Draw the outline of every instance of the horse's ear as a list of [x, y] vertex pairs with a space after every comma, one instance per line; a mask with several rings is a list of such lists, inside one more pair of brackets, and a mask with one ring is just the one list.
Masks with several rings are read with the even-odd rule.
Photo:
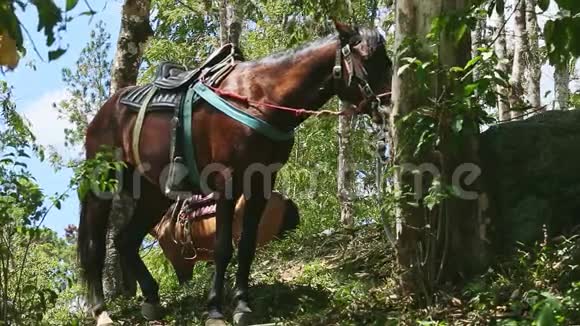
[[357, 31], [352, 27], [348, 24], [343, 23], [333, 19], [334, 25], [335, 25], [335, 29], [338, 31], [339, 35], [342, 40], [349, 40], [349, 39], [357, 34]]

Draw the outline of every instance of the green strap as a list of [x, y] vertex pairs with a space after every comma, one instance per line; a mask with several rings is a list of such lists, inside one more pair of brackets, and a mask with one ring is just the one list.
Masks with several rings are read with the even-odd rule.
[[231, 104], [224, 100], [201, 82], [197, 82], [193, 88], [196, 93], [215, 108], [232, 118], [257, 131], [270, 139], [277, 141], [282, 141], [292, 139], [294, 136], [294, 131], [286, 132], [279, 130], [265, 121], [255, 117], [247, 113], [234, 108]]
[[189, 88], [184, 99], [182, 108], [183, 138], [185, 159], [188, 170], [190, 183], [194, 186], [199, 186], [200, 176], [195, 156], [195, 150], [192, 129], [192, 114], [194, 105], [201, 97], [215, 108], [222, 112], [233, 119], [242, 123], [275, 141], [282, 141], [291, 139], [295, 136], [293, 131], [287, 132], [283, 132], [264, 121], [248, 114], [233, 107], [202, 83], [198, 82], [193, 88]]
[[182, 119], [184, 135], [184, 147], [186, 166], [187, 164], [189, 178], [192, 186], [199, 186], [200, 178], [199, 172], [194, 154], [195, 150], [193, 141], [192, 124], [192, 112], [194, 103], [199, 99], [199, 97], [192, 88], [189, 88], [183, 103], [183, 119]]

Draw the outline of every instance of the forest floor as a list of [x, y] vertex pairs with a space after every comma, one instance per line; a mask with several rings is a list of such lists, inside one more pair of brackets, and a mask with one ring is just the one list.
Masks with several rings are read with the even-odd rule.
[[[580, 324], [580, 275], [579, 270], [580, 246], [576, 239], [561, 240], [553, 245], [539, 245], [525, 252], [521, 251], [480, 276], [458, 287], [444, 289], [435, 294], [435, 304], [428, 308], [420, 308], [415, 297], [402, 295], [397, 288], [398, 274], [394, 251], [385, 239], [380, 226], [369, 225], [350, 232], [346, 231], [300, 239], [292, 236], [261, 249], [253, 267], [253, 284], [251, 291], [255, 324], [276, 323], [287, 325], [500, 325], [531, 325]], [[206, 295], [212, 267], [200, 263], [195, 269], [193, 281], [185, 287], [161, 288], [163, 303], [167, 310], [166, 320], [149, 325], [202, 325]], [[112, 310], [113, 317], [124, 325], [147, 325], [140, 317], [138, 299], [121, 301]], [[230, 265], [230, 280], [236, 267]]]

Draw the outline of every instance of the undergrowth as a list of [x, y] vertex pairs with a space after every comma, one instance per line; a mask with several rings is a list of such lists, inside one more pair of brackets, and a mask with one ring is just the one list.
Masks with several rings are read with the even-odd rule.
[[[368, 225], [355, 230], [334, 232], [307, 237], [295, 234], [284, 240], [273, 243], [260, 251], [253, 266], [252, 298], [255, 324], [277, 322], [286, 325], [572, 325], [580, 323], [580, 237], [565, 239], [561, 238], [548, 244], [540, 244], [504, 258], [482, 275], [460, 286], [444, 288], [437, 293], [435, 304], [428, 308], [417, 307], [412, 295], [403, 295], [398, 288], [398, 272], [394, 251], [385, 239], [380, 226]], [[154, 270], [155, 277], [165, 277], [161, 283], [161, 297], [167, 312], [165, 320], [148, 325], [201, 325], [204, 319], [205, 301], [212, 269], [208, 264], [201, 263], [196, 266], [193, 281], [185, 287], [180, 287], [172, 274], [168, 275], [165, 267]], [[110, 306], [112, 317], [123, 325], [147, 325], [139, 314], [139, 298], [117, 300]], [[164, 258], [154, 249], [145, 259], [157, 261]], [[231, 283], [236, 265], [232, 262], [229, 278]]]

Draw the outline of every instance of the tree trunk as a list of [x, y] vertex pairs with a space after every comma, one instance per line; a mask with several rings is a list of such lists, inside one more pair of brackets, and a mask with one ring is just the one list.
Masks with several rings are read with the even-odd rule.
[[126, 0], [122, 9], [122, 20], [117, 44], [117, 48], [113, 63], [111, 75], [111, 95], [124, 87], [136, 84], [140, 64], [146, 42], [153, 33], [149, 20], [149, 14], [151, 6], [150, 0]]
[[[338, 197], [341, 211], [340, 214], [340, 219], [343, 226], [352, 228], [354, 226], [353, 209], [353, 194], [354, 176], [352, 156], [350, 144], [352, 116], [348, 115], [343, 115], [339, 117], [338, 128], [338, 168], [337, 175]], [[344, 109], [345, 104], [341, 102], [341, 108]]]
[[[451, 185], [451, 175], [462, 162], [477, 163], [477, 140], [478, 126], [475, 121], [464, 121], [464, 130], [460, 136], [464, 141], [460, 150], [454, 150], [446, 136], [451, 132], [444, 129], [441, 145], [420, 157], [414, 154], [416, 146], [408, 143], [411, 139], [401, 139], [415, 126], [399, 123], [403, 117], [422, 105], [430, 105], [429, 98], [439, 99], [449, 93], [442, 90], [450, 86], [447, 80], [434, 78], [430, 83], [429, 92], [423, 92], [416, 86], [415, 73], [407, 69], [400, 75], [393, 76], [392, 91], [393, 108], [391, 118], [392, 139], [395, 150], [395, 165], [402, 167], [395, 175], [395, 187], [403, 196], [396, 212], [398, 221], [398, 260], [404, 270], [402, 280], [404, 289], [424, 295], [425, 303], [430, 304], [434, 288], [439, 283], [448, 280], [456, 280], [481, 267], [485, 249], [478, 233], [481, 213], [476, 198], [469, 200], [449, 197], [430, 211], [422, 199], [440, 170], [442, 184]], [[400, 50], [406, 39], [424, 40], [430, 29], [432, 19], [446, 13], [466, 11], [468, 0], [397, 0], [396, 5], [396, 29], [395, 48]], [[462, 66], [470, 59], [470, 38], [468, 33], [458, 42], [450, 34], [443, 32], [437, 49], [423, 45], [407, 48], [404, 57], [415, 57], [421, 60], [430, 60], [433, 51], [437, 51], [438, 64], [445, 67]], [[431, 179], [423, 178], [414, 187], [414, 176], [422, 174], [409, 171], [431, 172]], [[395, 72], [405, 63], [396, 55]]]
[[231, 43], [238, 47], [240, 46], [239, 42], [242, 30], [242, 20], [243, 20], [240, 1], [228, 0], [221, 0], [219, 8], [220, 32], [220, 44], [223, 45], [229, 43]]
[[[418, 262], [420, 260], [418, 247], [422, 245], [424, 219], [422, 207], [409, 204], [414, 200], [407, 195], [403, 197], [395, 212], [397, 220], [397, 251], [399, 264], [405, 269], [402, 278], [403, 287], [410, 292], [426, 289]], [[394, 73], [392, 84], [392, 98], [393, 106], [390, 118], [391, 135], [394, 157], [394, 165], [417, 164], [422, 159], [413, 156], [412, 146], [403, 146], [405, 130], [400, 121], [404, 117], [426, 102], [426, 96], [433, 96], [437, 94], [421, 94], [415, 86], [415, 73], [406, 71], [400, 74]], [[399, 50], [408, 39], [415, 39], [424, 40], [430, 29], [430, 20], [440, 14], [440, 1], [398, 0], [395, 6], [395, 22], [396, 26], [395, 43], [395, 49]], [[394, 192], [402, 194], [414, 193], [419, 190], [413, 188], [413, 177], [408, 173], [399, 172], [394, 174]], [[429, 57], [429, 49], [424, 46], [410, 49], [413, 53], [406, 52], [405, 56], [416, 57], [424, 59]], [[395, 54], [394, 72], [398, 72], [400, 67], [405, 63], [400, 62], [399, 55]]]
[[[493, 15], [492, 23], [494, 28], [494, 38], [497, 39], [494, 45], [495, 51], [498, 57], [498, 63], [496, 67], [499, 70], [507, 74], [508, 73], [509, 61], [507, 51], [505, 24], [505, 17], [503, 12], [499, 15], [496, 11]], [[498, 121], [505, 121], [510, 119], [510, 108], [508, 98], [509, 94], [509, 90], [502, 86], [497, 86], [498, 100]]]
[[525, 0], [526, 4], [526, 31], [529, 50], [527, 58], [526, 81], [526, 97], [527, 101], [531, 107], [536, 112], [544, 111], [544, 109], [540, 110], [541, 106], [540, 81], [541, 75], [541, 58], [539, 44], [539, 26], [538, 26], [536, 10], [537, 0]]
[[[146, 42], [153, 33], [149, 22], [150, 6], [150, 0], [126, 0], [122, 9], [122, 20], [117, 44], [117, 48], [112, 67], [110, 93], [113, 94], [125, 87], [136, 84], [141, 59]], [[121, 271], [120, 258], [114, 241], [132, 216], [135, 203], [129, 194], [122, 192], [113, 199], [108, 227], [106, 246], [106, 256], [103, 277], [104, 289], [107, 297], [115, 297], [121, 294], [132, 296], [136, 291], [136, 281]]]
[[559, 110], [566, 110], [569, 108], [570, 90], [569, 86], [570, 82], [570, 67], [567, 63], [562, 65], [556, 65], [554, 74], [555, 92], [555, 105], [554, 109]]
[[509, 98], [510, 99], [511, 115], [511, 119], [521, 119], [524, 112], [525, 104], [523, 100], [525, 92], [524, 91], [524, 74], [526, 66], [526, 62], [527, 56], [530, 50], [527, 40], [526, 25], [526, 0], [520, 0], [516, 2], [515, 10], [514, 41], [514, 53], [512, 71], [510, 80], [511, 90]]
[[[486, 27], [486, 17], [482, 17], [478, 16], [475, 27], [471, 34], [472, 40], [472, 46], [471, 50], [472, 54], [472, 57], [476, 57], [479, 53], [478, 48], [482, 47], [485, 39]], [[473, 75], [475, 80], [479, 79], [479, 70], [475, 70]]]

